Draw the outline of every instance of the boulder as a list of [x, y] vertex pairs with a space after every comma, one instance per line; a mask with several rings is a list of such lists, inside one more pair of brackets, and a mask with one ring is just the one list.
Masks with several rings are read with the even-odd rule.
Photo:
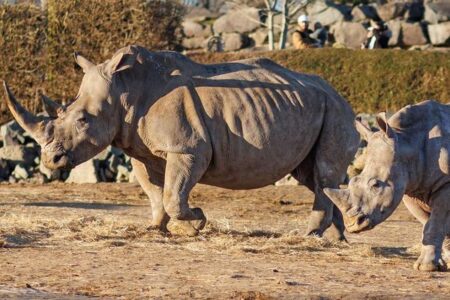
[[213, 30], [215, 34], [222, 33], [230, 33], [234, 32], [241, 33], [246, 33], [251, 32], [258, 28], [261, 25], [259, 13], [259, 10], [255, 8], [246, 7], [238, 10], [231, 10], [226, 14], [220, 17], [214, 22], [213, 26]]
[[316, 22], [320, 22], [324, 26], [330, 25], [340, 21], [344, 21], [348, 18], [350, 18], [351, 10], [348, 6], [335, 4], [331, 1], [317, 0], [307, 7], [307, 14], [309, 15], [312, 25]]
[[1, 126], [0, 127], [0, 135], [3, 142], [3, 144], [8, 146], [13, 145], [24, 144], [25, 142], [24, 131], [16, 121], [11, 121]]
[[446, 0], [443, 0], [439, 1], [425, 4], [425, 8], [424, 17], [425, 21], [426, 21], [431, 24], [436, 24], [440, 22], [445, 22], [450, 20], [450, 1]]
[[283, 178], [276, 182], [275, 181], [275, 186], [277, 186], [292, 185], [297, 186], [301, 184], [293, 177], [289, 174], [290, 175], [287, 175]]
[[368, 5], [358, 5], [353, 8], [351, 12], [352, 17], [352, 21], [357, 22], [358, 22], [370, 19], [373, 20], [377, 19], [378, 17], [376, 9], [372, 6]]
[[73, 169], [71, 171], [69, 176], [65, 182], [68, 183], [76, 183], [78, 184], [83, 183], [95, 183], [99, 182], [99, 177], [96, 170], [96, 164], [93, 159], [91, 159], [77, 166]]
[[201, 36], [203, 31], [203, 27], [202, 25], [192, 21], [186, 21], [182, 22], [182, 27], [184, 35], [187, 37]]
[[194, 37], [190, 38], [184, 38], [182, 41], [182, 46], [186, 49], [199, 49], [203, 48], [206, 42], [205, 38], [201, 37]]
[[245, 36], [239, 33], [224, 33], [222, 36], [223, 46], [223, 50], [226, 51], [235, 51], [245, 47], [248, 43], [248, 38]]
[[12, 173], [12, 177], [13, 175], [15, 179], [20, 180], [24, 180], [29, 178], [30, 176], [30, 175], [25, 166], [21, 164], [17, 164], [14, 169]]
[[260, 46], [264, 45], [268, 37], [268, 33], [267, 29], [263, 28], [261, 28], [250, 34], [249, 33], [249, 37], [254, 41], [255, 46]]
[[36, 156], [37, 149], [32, 148], [21, 145], [14, 145], [10, 146], [5, 146], [0, 149], [0, 159], [7, 160], [14, 164], [18, 164], [21, 163], [27, 166], [32, 165]]
[[428, 28], [428, 32], [430, 40], [433, 45], [443, 45], [450, 46], [450, 22], [444, 22], [446, 23], [433, 24], [429, 25]]
[[391, 20], [387, 22], [387, 25], [389, 29], [391, 32], [391, 36], [388, 43], [389, 46], [398, 46], [400, 43], [400, 35], [402, 26], [402, 22], [398, 20]]
[[185, 16], [185, 20], [189, 20], [199, 22], [201, 22], [205, 20], [218, 17], [218, 14], [211, 11], [205, 8], [201, 7], [190, 7], [186, 15]]
[[380, 18], [385, 21], [388, 21], [396, 18], [401, 17], [405, 14], [406, 10], [406, 4], [401, 2], [390, 2], [383, 5], [377, 6], [377, 13]]
[[420, 23], [402, 23], [402, 44], [406, 46], [420, 45], [424, 45], [427, 44], [427, 40], [422, 29], [422, 27]]
[[367, 32], [363, 25], [359, 23], [351, 22], [340, 22], [333, 25], [330, 30], [333, 35], [334, 35], [336, 43], [344, 45], [349, 48], [357, 49], [361, 48], [361, 44], [365, 41], [367, 36]]

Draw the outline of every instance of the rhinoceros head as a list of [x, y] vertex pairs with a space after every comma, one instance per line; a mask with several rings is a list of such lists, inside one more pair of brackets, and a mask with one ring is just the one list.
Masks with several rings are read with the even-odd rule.
[[111, 84], [113, 74], [126, 69], [130, 66], [123, 55], [116, 55], [110, 60], [100, 65], [96, 65], [80, 55], [75, 54], [76, 63], [84, 70], [84, 76], [78, 94], [73, 102], [66, 106], [60, 105], [46, 97], [42, 96], [45, 108], [49, 115], [48, 117], [38, 116], [32, 114], [23, 108], [17, 101], [5, 82], [6, 99], [8, 107], [16, 120], [41, 146], [42, 160], [45, 166], [51, 169], [64, 169], [71, 168], [91, 158], [100, 152], [112, 142], [119, 129], [119, 109], [120, 101], [114, 101], [118, 96]]
[[358, 232], [370, 229], [383, 221], [390, 216], [401, 200], [405, 190], [407, 182], [407, 168], [403, 167], [405, 163], [402, 151], [399, 146], [398, 135], [390, 126], [386, 120], [385, 114], [381, 114], [377, 117], [377, 121], [381, 130], [377, 132], [373, 132], [358, 121], [356, 121], [356, 126], [362, 137], [368, 141], [367, 152], [367, 159], [363, 170], [360, 175], [353, 177], [350, 181], [347, 189], [333, 189], [325, 188], [324, 192], [336, 205], [343, 212], [345, 226], [349, 232]]

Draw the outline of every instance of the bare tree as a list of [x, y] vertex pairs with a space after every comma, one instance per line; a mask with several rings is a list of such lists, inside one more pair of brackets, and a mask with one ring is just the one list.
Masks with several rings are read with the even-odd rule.
[[[267, 26], [268, 34], [268, 40], [269, 50], [275, 50], [275, 29], [280, 29], [281, 33], [280, 34], [278, 49], [284, 49], [286, 46], [287, 37], [289, 25], [291, 24], [294, 17], [297, 14], [301, 11], [305, 11], [307, 6], [316, 0], [264, 0], [265, 7], [263, 9], [267, 17], [266, 22], [264, 25]], [[239, 8], [243, 6], [243, 1], [235, 0], [230, 2], [235, 8]], [[274, 24], [274, 20], [275, 16], [280, 15], [281, 13], [281, 25]], [[260, 21], [251, 19], [251, 20], [256, 22], [261, 23]]]

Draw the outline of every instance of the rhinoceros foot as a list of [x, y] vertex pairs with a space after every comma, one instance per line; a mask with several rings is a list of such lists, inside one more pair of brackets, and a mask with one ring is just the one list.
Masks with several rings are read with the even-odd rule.
[[427, 252], [425, 248], [422, 252], [422, 253], [414, 265], [414, 269], [420, 271], [428, 272], [439, 271], [446, 271], [447, 269], [447, 264], [442, 258], [436, 259], [434, 253]]
[[196, 236], [199, 232], [201, 230], [205, 227], [206, 223], [206, 218], [203, 212], [200, 208], [193, 208], [191, 211], [195, 218], [191, 220], [171, 220], [168, 225], [170, 233], [178, 235], [191, 236]]

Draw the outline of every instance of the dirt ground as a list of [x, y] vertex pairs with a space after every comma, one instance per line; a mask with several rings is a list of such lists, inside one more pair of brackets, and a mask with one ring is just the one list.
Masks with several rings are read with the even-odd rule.
[[420, 299], [425, 298], [450, 299], [450, 273], [421, 273], [413, 270], [412, 266], [418, 254], [422, 229], [402, 205], [388, 221], [371, 231], [356, 235], [347, 235], [350, 244], [337, 243], [324, 239], [303, 237], [312, 203], [312, 194], [303, 187], [287, 186], [271, 186], [251, 191], [234, 191], [199, 185], [191, 194], [191, 205], [202, 207], [209, 219], [208, 225], [198, 237], [169, 237], [145, 230], [150, 222], [151, 210], [145, 195], [136, 184], [108, 184], [80, 185], [58, 184], [39, 185], [1, 184], [0, 189], [0, 299], [89, 299], [93, 297], [131, 299], [178, 299], [197, 298], [208, 299], [322, 299], [327, 298], [352, 299], [359, 298]]

